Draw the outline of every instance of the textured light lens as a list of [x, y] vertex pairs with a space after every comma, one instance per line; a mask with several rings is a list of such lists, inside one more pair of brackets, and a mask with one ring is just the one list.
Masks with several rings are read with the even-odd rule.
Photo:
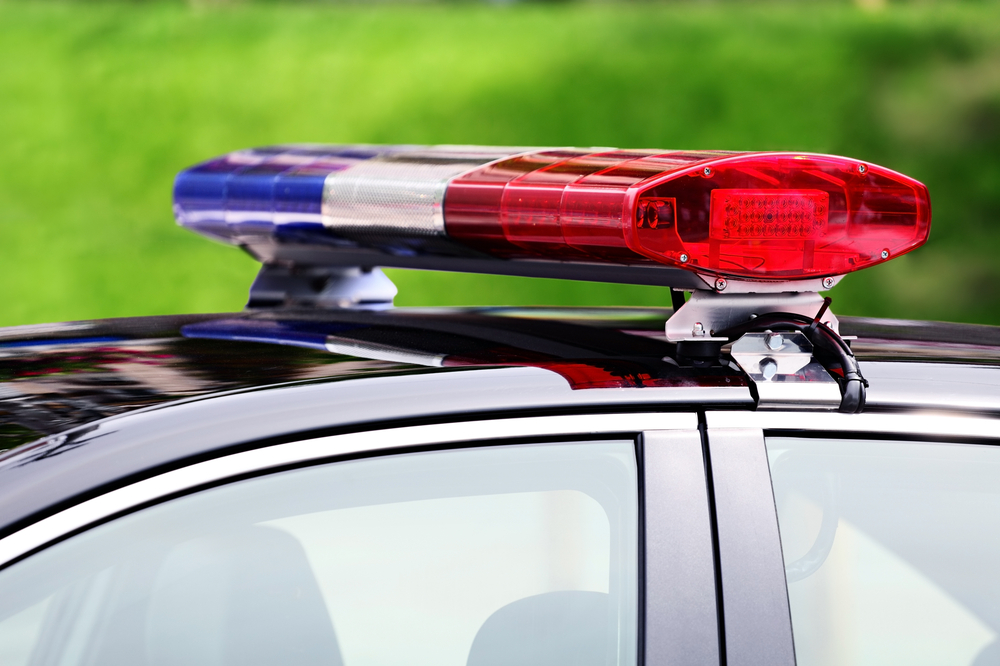
[[827, 230], [829, 199], [828, 193], [817, 190], [778, 190], [714, 189], [711, 193], [710, 238], [724, 240], [816, 239], [823, 237]]

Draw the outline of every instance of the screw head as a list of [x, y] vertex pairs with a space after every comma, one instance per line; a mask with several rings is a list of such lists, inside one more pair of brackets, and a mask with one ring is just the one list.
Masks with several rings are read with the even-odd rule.
[[834, 285], [834, 278], [830, 277], [826, 277], [822, 279], [822, 284], [825, 289], [831, 289]]
[[727, 280], [723, 278], [718, 278], [715, 282], [715, 287], [717, 291], [721, 291], [725, 290], [728, 285]]
[[867, 171], [867, 166], [864, 164], [858, 164], [857, 169], [859, 174], [865, 174]]
[[704, 325], [700, 322], [695, 322], [692, 329], [692, 335], [695, 337], [705, 337], [705, 332]]
[[781, 334], [771, 333], [766, 336], [766, 343], [767, 347], [773, 351], [775, 351], [781, 348], [783, 344], [783, 338]]
[[880, 255], [882, 259], [887, 259], [889, 256], [889, 251], [888, 249], [884, 249], [881, 251], [881, 255]]
[[777, 368], [778, 370], [777, 362], [773, 359], [768, 357], [760, 360], [759, 366], [761, 373], [766, 381], [770, 381], [777, 373]]
[[712, 167], [704, 167], [703, 172], [704, 176], [708, 177], [712, 175], [713, 172], [711, 168]]
[[679, 257], [680, 262], [683, 263], [687, 263], [689, 259], [689, 257], [686, 253], [682, 253]]

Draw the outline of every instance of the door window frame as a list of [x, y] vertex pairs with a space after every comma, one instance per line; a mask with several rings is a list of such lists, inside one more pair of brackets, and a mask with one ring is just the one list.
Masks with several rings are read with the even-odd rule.
[[673, 411], [500, 418], [384, 428], [310, 438], [254, 448], [201, 461], [144, 478], [63, 509], [0, 539], [0, 569], [84, 530], [165, 500], [244, 478], [302, 466], [331, 463], [376, 455], [392, 455], [415, 451], [570, 439], [579, 440], [615, 437], [635, 441], [639, 496], [638, 591], [639, 634], [637, 638], [638, 664], [720, 664], [721, 644], [718, 621], [716, 552], [702, 436], [695, 411]]
[[765, 445], [765, 437], [837, 438], [891, 439], [899, 441], [942, 441], [998, 444], [1000, 418], [956, 412], [877, 413], [847, 414], [831, 412], [781, 411], [709, 411], [704, 414], [708, 458], [717, 529], [721, 608], [720, 622], [727, 666], [766, 664], [794, 666], [795, 658], [785, 567], [780, 540], [777, 515]]

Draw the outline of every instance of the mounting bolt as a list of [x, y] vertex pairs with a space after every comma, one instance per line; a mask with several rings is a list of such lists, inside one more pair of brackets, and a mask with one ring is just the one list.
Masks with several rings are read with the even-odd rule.
[[776, 361], [772, 358], [766, 357], [760, 361], [759, 368], [765, 380], [771, 380], [777, 373], [778, 366]]
[[715, 288], [717, 291], [721, 291], [725, 290], [728, 285], [727, 280], [723, 278], [718, 278], [715, 282]]
[[703, 172], [704, 176], [709, 177], [713, 174], [711, 167], [707, 167], [704, 167]]
[[888, 249], [884, 249], [881, 251], [881, 255], [880, 255], [882, 259], [887, 259], [889, 256], [889, 251]]
[[867, 171], [867, 166], [864, 164], [858, 164], [857, 169], [859, 174], [865, 174]]
[[822, 279], [822, 284], [825, 289], [829, 289], [833, 287], [835, 283], [834, 277], [826, 277]]
[[781, 348], [783, 344], [783, 338], [781, 334], [773, 333], [769, 332], [766, 337], [766, 343], [767, 347], [773, 351], [775, 351]]
[[702, 322], [695, 322], [692, 329], [692, 333], [693, 337], [704, 337], [706, 333]]
[[680, 262], [683, 263], [687, 263], [689, 259], [689, 257], [686, 253], [682, 253], [679, 258]]

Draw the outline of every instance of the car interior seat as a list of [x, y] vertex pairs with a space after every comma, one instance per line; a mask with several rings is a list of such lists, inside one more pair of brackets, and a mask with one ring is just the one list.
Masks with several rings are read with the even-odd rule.
[[608, 662], [609, 636], [613, 631], [609, 623], [609, 597], [605, 593], [581, 591], [558, 591], [523, 598], [500, 608], [487, 619], [476, 634], [467, 661], [467, 666], [602, 666]]
[[253, 526], [193, 540], [175, 546], [165, 559], [156, 578], [146, 622], [146, 643], [150, 666], [343, 666], [333, 625], [302, 544], [288, 533], [274, 528]]

